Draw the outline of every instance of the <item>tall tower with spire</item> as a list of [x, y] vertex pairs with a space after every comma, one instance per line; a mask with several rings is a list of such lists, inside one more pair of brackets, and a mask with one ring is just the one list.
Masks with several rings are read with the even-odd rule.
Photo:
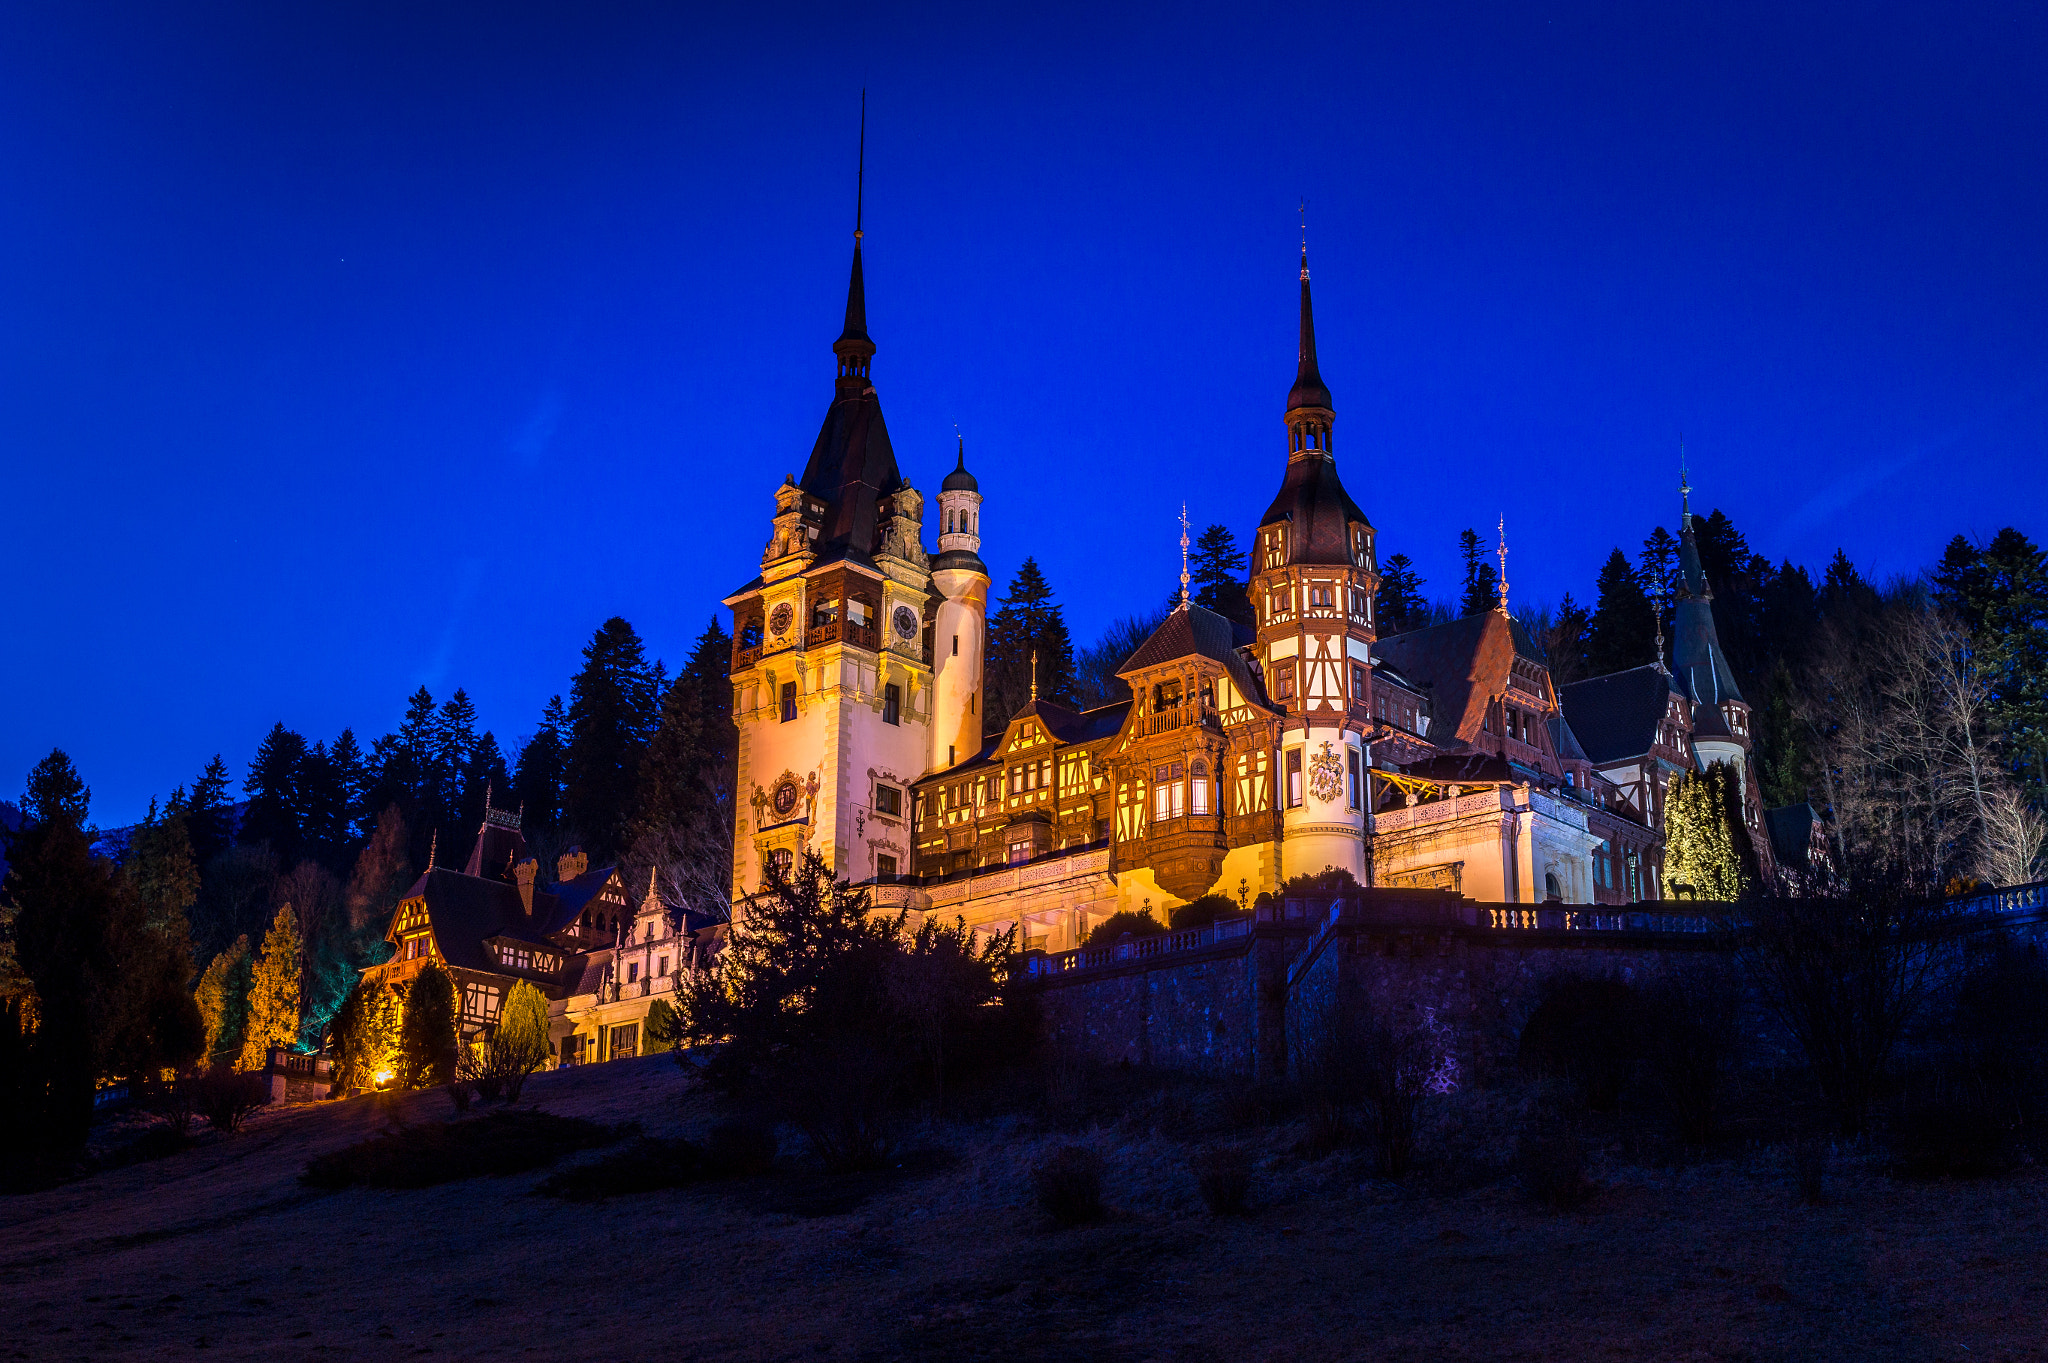
[[943, 478], [939, 495], [940, 523], [939, 554], [932, 562], [932, 579], [941, 596], [934, 629], [936, 712], [931, 763], [934, 768], [947, 768], [976, 756], [982, 745], [981, 711], [989, 574], [979, 555], [981, 500], [976, 477], [964, 467], [964, 437], [959, 440], [955, 469]]
[[1770, 864], [1769, 839], [1763, 827], [1761, 790], [1750, 758], [1753, 746], [1750, 708], [1740, 691], [1718, 637], [1713, 615], [1713, 592], [1704, 574], [1693, 516], [1689, 504], [1690, 484], [1681, 455], [1681, 493], [1680, 580], [1675, 601], [1671, 686], [1689, 700], [1692, 719], [1692, 746], [1702, 768], [1718, 760], [1730, 764], [1742, 789], [1742, 815], [1768, 883]]
[[1374, 599], [1378, 585], [1373, 527], [1344, 489], [1333, 455], [1334, 401], [1319, 371], [1307, 251], [1304, 243], [1299, 270], [1300, 307], [1297, 373], [1283, 412], [1289, 447], [1281, 487], [1261, 520], [1253, 546], [1249, 593], [1258, 623], [1257, 646], [1268, 696], [1288, 712], [1281, 741], [1279, 793], [1283, 814], [1283, 876], [1340, 867], [1365, 881], [1365, 770], [1371, 763], [1365, 737], [1373, 728], [1371, 686]]
[[938, 586], [922, 540], [923, 497], [900, 473], [870, 373], [876, 347], [868, 332], [863, 265], [862, 196], [857, 195], [855, 240], [842, 330], [831, 346], [837, 363], [832, 399], [802, 475], [779, 487], [758, 576], [724, 599], [734, 613], [734, 718], [739, 732], [734, 884], [735, 901], [760, 889], [770, 864], [792, 865], [806, 850], [820, 854], [835, 876], [857, 881], [893, 877], [910, 865], [911, 784], [930, 769], [945, 730], [933, 680], [938, 603], [971, 596], [978, 559], [941, 554], [951, 591]]

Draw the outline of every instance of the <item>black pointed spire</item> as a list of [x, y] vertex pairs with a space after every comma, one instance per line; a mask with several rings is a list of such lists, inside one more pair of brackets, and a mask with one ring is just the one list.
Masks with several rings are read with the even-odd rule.
[[839, 361], [839, 381], [865, 388], [875, 347], [867, 332], [862, 250], [864, 201], [865, 89], [862, 95], [857, 175], [856, 224], [853, 254], [843, 330], [833, 347]]
[[1326, 411], [1332, 408], [1332, 397], [1319, 372], [1311, 300], [1310, 279], [1306, 248], [1304, 244], [1300, 267], [1300, 322], [1297, 377], [1288, 397], [1287, 410], [1290, 414], [1303, 409], [1320, 409]]

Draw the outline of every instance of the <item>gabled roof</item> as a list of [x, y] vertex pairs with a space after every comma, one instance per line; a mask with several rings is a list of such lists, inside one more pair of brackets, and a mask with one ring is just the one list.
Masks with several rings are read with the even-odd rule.
[[1431, 742], [1446, 746], [1452, 741], [1472, 744], [1480, 736], [1491, 697], [1505, 693], [1516, 657], [1543, 667], [1542, 658], [1520, 623], [1498, 610], [1489, 610], [1441, 624], [1380, 640], [1373, 649], [1410, 680], [1430, 685], [1434, 711]]
[[1812, 835], [1819, 818], [1810, 803], [1803, 803], [1765, 810], [1764, 819], [1774, 860], [1781, 867], [1799, 870], [1808, 870]]
[[[1675, 611], [1672, 672], [1674, 687], [1690, 697], [1696, 706], [1717, 708], [1725, 701], [1743, 699], [1718, 639], [1712, 611], [1712, 594], [1706, 582], [1689, 514], [1682, 529], [1680, 556], [1683, 586]], [[1696, 713], [1696, 731], [1704, 734], [1727, 733], [1725, 723], [1718, 714], [1712, 717]]]
[[1561, 712], [1550, 716], [1548, 724], [1553, 749], [1561, 761], [1590, 761], [1566, 718]]
[[1221, 664], [1238, 690], [1250, 700], [1265, 702], [1264, 690], [1237, 649], [1254, 641], [1253, 633], [1217, 612], [1196, 604], [1183, 601], [1166, 618], [1126, 660], [1116, 675], [1124, 679], [1146, 669], [1195, 655]]
[[1598, 766], [1644, 756], [1654, 745], [1672, 693], [1667, 674], [1649, 664], [1560, 687], [1559, 696], [1564, 715], [1589, 760]]
[[529, 919], [517, 888], [504, 881], [465, 875], [448, 868], [437, 867], [424, 872], [404, 897], [424, 899], [436, 948], [451, 967], [502, 974], [500, 965], [483, 947], [493, 937], [507, 937], [560, 951], [535, 924], [555, 908], [552, 895], [536, 888], [534, 918]]
[[1323, 450], [1289, 460], [1281, 487], [1258, 524], [1265, 526], [1286, 521], [1290, 527], [1287, 537], [1288, 563], [1345, 564], [1351, 563], [1350, 522], [1370, 523], [1345, 489], [1330, 455]]

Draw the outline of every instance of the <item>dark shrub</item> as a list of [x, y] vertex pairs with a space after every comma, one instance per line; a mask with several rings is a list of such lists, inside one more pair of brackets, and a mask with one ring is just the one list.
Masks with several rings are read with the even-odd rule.
[[804, 1135], [813, 1153], [828, 1171], [842, 1173], [886, 1168], [895, 1144], [896, 1121], [893, 1107], [904, 1080], [904, 1068], [898, 1058], [875, 1044], [851, 1037], [835, 1043], [818, 1043], [786, 1056], [770, 1070], [782, 1114]]
[[2013, 1125], [2015, 1141], [2032, 1145], [2037, 1159], [2048, 1158], [2048, 959], [2040, 945], [1998, 938], [1983, 948], [1956, 984], [1939, 1027], [1939, 1064], [1948, 1085], [1978, 1089], [1982, 1104], [2000, 1109]]
[[1245, 911], [1238, 903], [1223, 895], [1206, 895], [1170, 911], [1169, 926], [1175, 931], [1209, 926], [1218, 919], [1237, 916]]
[[1682, 1142], [1706, 1144], [1715, 1137], [1726, 1078], [1736, 1061], [1740, 1039], [1738, 1028], [1739, 987], [1732, 971], [1717, 961], [1699, 961], [1677, 967], [1651, 981], [1643, 990], [1640, 1007], [1642, 1072], [1662, 1102]]
[[537, 1189], [542, 1194], [567, 1200], [588, 1201], [619, 1195], [629, 1195], [683, 1186], [697, 1180], [706, 1172], [704, 1154], [693, 1142], [642, 1137], [594, 1162], [551, 1174]]
[[267, 1102], [269, 1091], [268, 1083], [262, 1074], [236, 1072], [221, 1065], [192, 1081], [192, 1107], [216, 1129], [232, 1135], [248, 1114]]
[[706, 1134], [702, 1155], [708, 1172], [722, 1176], [751, 1176], [772, 1172], [777, 1151], [777, 1138], [773, 1127], [766, 1123], [741, 1119], [732, 1119], [715, 1124]]
[[1084, 943], [1085, 947], [1095, 948], [1113, 945], [1126, 935], [1137, 938], [1160, 935], [1168, 931], [1167, 927], [1148, 912], [1122, 910], [1112, 914], [1092, 930]]
[[1213, 1146], [1196, 1153], [1189, 1161], [1202, 1198], [1212, 1215], [1220, 1216], [1242, 1214], [1247, 1210], [1253, 1159], [1242, 1146]]
[[1820, 1206], [1825, 1200], [1825, 1179], [1830, 1145], [1825, 1137], [1817, 1133], [1808, 1133], [1798, 1138], [1793, 1145], [1792, 1154], [1794, 1176], [1802, 1201], [1810, 1205]]
[[1585, 1149], [1575, 1126], [1554, 1098], [1545, 1097], [1533, 1107], [1518, 1138], [1514, 1166], [1526, 1192], [1537, 1202], [1554, 1210], [1566, 1212], [1584, 1203], [1595, 1190], [1585, 1174]]
[[458, 1117], [465, 1114], [469, 1111], [474, 1096], [478, 1093], [487, 1098], [494, 1097], [496, 1093], [483, 1093], [481, 1083], [474, 1090], [469, 1082], [458, 1080], [444, 1086]]
[[507, 1175], [541, 1167], [572, 1151], [605, 1146], [629, 1131], [533, 1111], [499, 1111], [469, 1121], [423, 1123], [374, 1137], [309, 1161], [301, 1182], [312, 1187], [336, 1189], [359, 1185], [378, 1188], [418, 1188], [475, 1177]]
[[1102, 1199], [1103, 1160], [1093, 1149], [1080, 1146], [1063, 1146], [1054, 1149], [1031, 1175], [1038, 1206], [1060, 1227], [1070, 1227], [1101, 1221], [1106, 1212]]
[[1977, 1177], [2008, 1172], [2018, 1163], [2017, 1133], [2010, 1105], [1981, 1085], [1952, 1077], [1937, 1077], [1908, 1092], [1893, 1105], [1889, 1132], [1893, 1171], [1904, 1178]]
[[1517, 1059], [1537, 1074], [1569, 1081], [1578, 1091], [1585, 1106], [1596, 1111], [1614, 1111], [1634, 1061], [1637, 1013], [1635, 993], [1627, 983], [1615, 978], [1564, 975], [1546, 982], [1537, 1006], [1523, 1030]]
[[1401, 1024], [1361, 995], [1348, 995], [1343, 1002], [1331, 1002], [1309, 1012], [1293, 1037], [1293, 1060], [1307, 1100], [1309, 1128], [1306, 1146], [1311, 1153], [1325, 1153], [1353, 1136], [1349, 1114], [1355, 1110], [1362, 1118], [1357, 1133], [1369, 1143], [1382, 1176], [1400, 1178], [1413, 1162], [1417, 1106], [1443, 1062], [1434, 1032], [1424, 1022]]

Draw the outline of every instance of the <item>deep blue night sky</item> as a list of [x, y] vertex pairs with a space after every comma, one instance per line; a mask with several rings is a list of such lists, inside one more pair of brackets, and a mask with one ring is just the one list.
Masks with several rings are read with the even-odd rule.
[[7, 567], [0, 649], [0, 797], [54, 744], [78, 760], [102, 825], [126, 822], [220, 751], [238, 776], [274, 720], [319, 738], [392, 729], [412, 688], [467, 688], [503, 742], [527, 734], [600, 620], [624, 614], [673, 666], [725, 593], [754, 574], [776, 482], [801, 468], [828, 400], [851, 235], [858, 92], [869, 87], [867, 266], [876, 381], [907, 476], [933, 490], [962, 428], [986, 497], [984, 554], [1000, 581], [1036, 553], [1084, 642], [1111, 618], [1162, 601], [1177, 570], [1177, 508], [1248, 531], [1279, 481], [1294, 342], [1297, 199], [1307, 195], [1323, 372], [1336, 396], [1339, 469], [1392, 551], [1415, 557], [1433, 595], [1453, 590], [1456, 532], [1507, 515], [1517, 599], [1588, 598], [1599, 561], [1675, 517], [1676, 439], [1684, 431], [1700, 505], [1724, 508], [1761, 552], [1821, 567], [1838, 545], [1873, 576], [1918, 570], [1956, 533], [2048, 532], [2048, 22], [2039, 6], [1532, 5], [1021, 7], [971, 20], [964, 8], [552, 6], [14, 4], [0, 10], [0, 485]]

